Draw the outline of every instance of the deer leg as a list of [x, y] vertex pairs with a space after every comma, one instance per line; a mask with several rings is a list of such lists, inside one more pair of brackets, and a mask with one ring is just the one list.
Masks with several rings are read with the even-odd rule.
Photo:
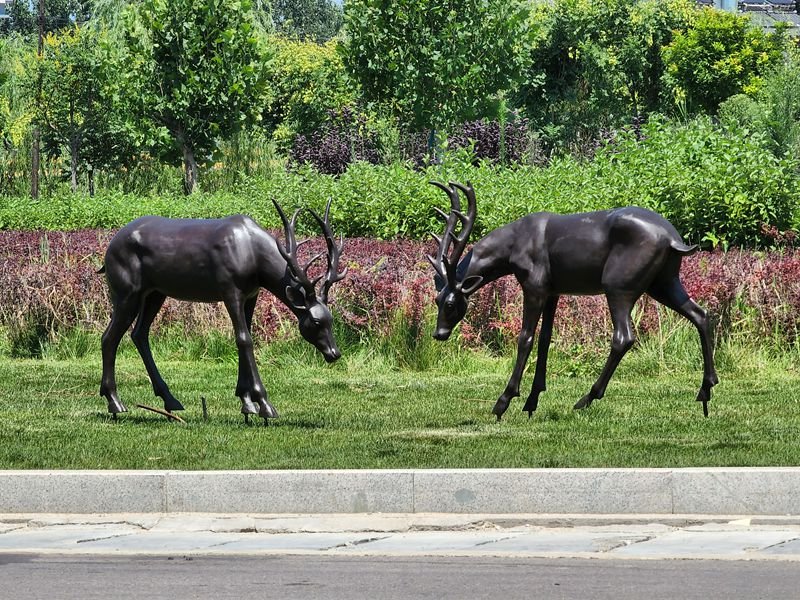
[[608, 295], [608, 302], [611, 314], [614, 331], [612, 336], [611, 351], [604, 367], [598, 379], [592, 386], [589, 392], [574, 405], [573, 409], [581, 409], [590, 406], [593, 400], [602, 398], [609, 382], [620, 361], [635, 342], [631, 312], [636, 298], [628, 295]]
[[[239, 396], [246, 392], [249, 386], [249, 380], [246, 368], [247, 364], [240, 360], [238, 366], [238, 376], [236, 390], [236, 395]], [[249, 299], [244, 302], [244, 318], [248, 333], [252, 336], [252, 320], [255, 307], [256, 298]], [[249, 414], [257, 414], [257, 409], [255, 412]]]
[[557, 306], [559, 300], [559, 296], [552, 296], [546, 301], [543, 312], [541, 329], [539, 333], [539, 337], [537, 351], [537, 362], [532, 389], [522, 410], [527, 411], [530, 418], [538, 406], [538, 400], [540, 393], [546, 390], [546, 369], [549, 346], [551, 341], [554, 318]]
[[498, 399], [492, 411], [499, 421], [509, 405], [512, 398], [519, 396], [519, 390], [521, 381], [532, 347], [537, 325], [542, 311], [542, 307], [539, 298], [533, 299], [526, 294], [524, 298], [522, 327], [518, 337], [516, 362], [510, 378], [504, 391]]
[[118, 396], [115, 375], [115, 369], [116, 355], [119, 344], [125, 332], [130, 326], [135, 318], [139, 299], [138, 295], [131, 295], [114, 304], [110, 322], [101, 339], [101, 347], [103, 370], [100, 388], [100, 395], [106, 397], [108, 406], [108, 412], [114, 415], [121, 412], [127, 412], [127, 409]]
[[258, 372], [253, 349], [253, 344], [248, 325], [246, 305], [248, 301], [241, 298], [240, 294], [236, 293], [225, 299], [225, 305], [231, 318], [234, 329], [236, 342], [239, 358], [239, 379], [237, 386], [236, 394], [242, 401], [242, 414], [258, 414], [265, 419], [278, 417], [278, 413], [268, 400], [266, 391], [262, 383]]
[[703, 357], [703, 379], [696, 400], [703, 403], [703, 410], [704, 416], [708, 417], [708, 409], [707, 404], [711, 397], [711, 388], [720, 381], [715, 369], [713, 355], [714, 351], [710, 317], [706, 311], [691, 299], [680, 281], [676, 278], [665, 289], [658, 289], [648, 290], [648, 294], [658, 301], [686, 318], [695, 326], [699, 333]]
[[131, 337], [141, 357], [153, 387], [154, 394], [163, 399], [165, 411], [185, 410], [182, 405], [171, 393], [156, 367], [152, 354], [149, 342], [149, 333], [151, 325], [164, 303], [166, 296], [158, 292], [152, 292], [142, 302]]

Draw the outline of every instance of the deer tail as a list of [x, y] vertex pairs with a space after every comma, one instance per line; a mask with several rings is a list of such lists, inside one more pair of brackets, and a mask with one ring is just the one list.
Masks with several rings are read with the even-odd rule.
[[687, 256], [693, 254], [698, 250], [699, 246], [697, 244], [689, 246], [678, 240], [672, 240], [670, 244], [672, 250], [683, 256]]
[[97, 274], [101, 274], [105, 273], [106, 269], [104, 263], [96, 272]]

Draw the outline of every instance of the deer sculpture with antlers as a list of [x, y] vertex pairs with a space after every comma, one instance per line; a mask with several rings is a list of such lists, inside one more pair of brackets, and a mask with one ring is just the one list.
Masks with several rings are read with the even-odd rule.
[[[297, 251], [302, 242], [296, 242], [295, 227], [300, 208], [289, 221], [277, 202], [273, 201], [284, 225], [285, 247], [250, 218], [240, 215], [219, 219], [171, 219], [154, 216], [141, 217], [120, 230], [109, 243], [101, 273], [105, 271], [113, 308], [110, 322], [102, 337], [103, 370], [100, 392], [108, 401], [108, 411], [114, 415], [128, 410], [118, 397], [115, 376], [116, 353], [122, 336], [135, 320], [132, 337], [145, 366], [156, 396], [162, 397], [166, 412], [184, 409], [167, 387], [154, 362], [149, 345], [149, 328], [167, 297], [196, 302], [223, 302], [232, 321], [239, 358], [238, 377], [235, 394], [240, 398], [244, 415], [257, 414], [265, 419], [278, 417], [278, 413], [269, 401], [257, 369], [251, 335], [251, 325], [257, 298], [261, 288], [267, 289], [296, 315], [301, 335], [322, 353], [327, 362], [332, 362], [341, 357], [332, 333], [332, 317], [327, 305], [329, 287], [345, 277], [346, 271], [338, 272], [343, 241], [337, 245], [329, 221], [330, 199], [322, 218], [312, 210], [311, 214], [320, 226], [327, 245], [327, 272], [312, 280], [308, 273], [309, 267], [325, 253], [318, 254], [302, 267], [298, 264]], [[321, 279], [323, 283], [318, 294], [316, 287]]]
[[[446, 224], [443, 236], [433, 236], [439, 245], [437, 255], [428, 257], [435, 271], [438, 313], [434, 339], [447, 341], [453, 329], [465, 316], [469, 297], [483, 286], [501, 277], [513, 274], [521, 285], [523, 293], [523, 318], [518, 340], [516, 363], [507, 386], [496, 402], [492, 412], [500, 419], [507, 409], [512, 398], [519, 396], [521, 379], [532, 348], [538, 322], [542, 321], [538, 344], [538, 353], [532, 389], [523, 408], [530, 415], [536, 410], [540, 393], [544, 391], [547, 357], [557, 305], [561, 295], [606, 295], [613, 326], [610, 354], [599, 377], [573, 408], [581, 410], [602, 397], [619, 362], [635, 341], [631, 312], [636, 301], [645, 293], [689, 320], [699, 331], [704, 365], [702, 383], [697, 396], [707, 417], [712, 387], [719, 382], [713, 360], [713, 348], [708, 314], [689, 297], [679, 278], [682, 257], [693, 253], [698, 247], [685, 245], [674, 227], [661, 216], [651, 211], [634, 207], [565, 215], [542, 212], [528, 215], [494, 230], [478, 241], [463, 258], [476, 217], [476, 201], [473, 186], [450, 182], [448, 186], [432, 180], [451, 200], [450, 213], [435, 209]], [[467, 211], [462, 212], [459, 191], [467, 198]]]

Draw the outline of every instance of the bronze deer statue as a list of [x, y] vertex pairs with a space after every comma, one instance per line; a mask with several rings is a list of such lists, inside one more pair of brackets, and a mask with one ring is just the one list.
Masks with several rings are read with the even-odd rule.
[[[713, 347], [708, 314], [689, 297], [679, 278], [682, 257], [693, 253], [698, 247], [685, 245], [675, 228], [661, 216], [649, 210], [633, 207], [565, 215], [543, 212], [530, 214], [488, 233], [462, 258], [476, 219], [476, 201], [473, 186], [451, 182], [448, 186], [432, 180], [452, 201], [449, 214], [437, 208], [437, 213], [446, 222], [443, 236], [433, 235], [438, 244], [437, 256], [427, 256], [435, 271], [438, 313], [434, 339], [447, 341], [453, 329], [465, 316], [469, 297], [481, 287], [501, 277], [513, 274], [521, 285], [523, 294], [523, 319], [518, 341], [516, 362], [508, 384], [491, 411], [500, 419], [513, 397], [519, 396], [521, 379], [532, 348], [538, 322], [542, 320], [538, 343], [538, 354], [532, 389], [523, 408], [530, 417], [537, 407], [539, 396], [545, 389], [546, 366], [555, 312], [561, 295], [606, 295], [613, 325], [610, 354], [599, 377], [573, 408], [581, 410], [602, 397], [619, 362], [636, 340], [630, 313], [636, 301], [645, 293], [689, 320], [699, 331], [704, 364], [702, 383], [697, 396], [707, 417], [712, 385], [719, 383], [713, 360]], [[459, 189], [467, 198], [467, 211], [462, 212]]]
[[[251, 335], [252, 318], [260, 288], [265, 288], [289, 308], [297, 318], [301, 335], [321, 352], [328, 363], [341, 357], [332, 332], [332, 316], [327, 305], [329, 288], [345, 276], [347, 269], [339, 273], [338, 265], [343, 243], [336, 244], [329, 221], [330, 200], [322, 218], [312, 210], [311, 214], [320, 226], [327, 245], [327, 271], [312, 281], [307, 270], [324, 252], [315, 256], [302, 267], [298, 264], [297, 251], [302, 242], [296, 242], [295, 227], [300, 208], [289, 221], [277, 202], [273, 201], [283, 223], [285, 234], [285, 247], [249, 217], [240, 215], [219, 219], [171, 219], [154, 216], [140, 217], [122, 228], [110, 241], [101, 272], [105, 272], [113, 308], [110, 322], [102, 337], [103, 372], [99, 394], [107, 399], [109, 412], [115, 415], [128, 410], [118, 397], [115, 376], [115, 362], [118, 346], [126, 330], [136, 321], [131, 335], [152, 383], [155, 395], [161, 397], [166, 411], [184, 410], [164, 382], [154, 362], [149, 345], [149, 328], [167, 297], [196, 302], [223, 302], [232, 321], [239, 358], [238, 377], [235, 394], [240, 398], [244, 415], [257, 414], [266, 420], [279, 415], [269, 400], [257, 369]], [[315, 287], [324, 278], [319, 295]]]

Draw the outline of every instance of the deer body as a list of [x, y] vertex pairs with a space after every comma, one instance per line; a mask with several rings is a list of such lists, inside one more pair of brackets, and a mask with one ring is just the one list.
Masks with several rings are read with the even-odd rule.
[[637, 288], [641, 286], [640, 276], [654, 277], [673, 252], [680, 256], [692, 252], [694, 248], [685, 246], [673, 226], [657, 214], [641, 208], [628, 207], [619, 209], [567, 215], [548, 213], [533, 213], [495, 230], [474, 244], [472, 251], [459, 264], [467, 262], [460, 270], [467, 276], [481, 275], [484, 285], [504, 275], [514, 274], [520, 282], [550, 295], [594, 295], [604, 293], [609, 282], [603, 280], [614, 276], [615, 282]]
[[[541, 325], [533, 387], [523, 409], [531, 413], [537, 408], [539, 394], [545, 390], [546, 363], [556, 308], [561, 295], [606, 295], [614, 329], [610, 354], [598, 379], [586, 395], [575, 404], [575, 408], [584, 408], [603, 396], [608, 383], [621, 359], [635, 341], [631, 310], [640, 296], [645, 293], [687, 318], [699, 331], [704, 362], [704, 374], [697, 400], [702, 402], [706, 416], [711, 387], [717, 383], [708, 314], [690, 298], [679, 279], [681, 258], [697, 250], [695, 246], [685, 246], [674, 227], [660, 215], [645, 209], [633, 207], [566, 215], [535, 213], [494, 230], [477, 242], [464, 259], [459, 258], [467, 244], [476, 213], [474, 190], [451, 182], [450, 187], [432, 181], [451, 197], [451, 215], [441, 212], [447, 223], [444, 237], [435, 237], [439, 243], [438, 256], [429, 258], [437, 272], [438, 312], [435, 339], [446, 340], [454, 327], [465, 315], [469, 296], [486, 284], [500, 277], [513, 274], [520, 284], [523, 292], [523, 320], [518, 342], [516, 363], [510, 379], [493, 410], [499, 419], [519, 392], [520, 384], [540, 319]], [[461, 212], [458, 190], [466, 194], [469, 202], [467, 213]], [[460, 221], [461, 233], [455, 234]]]
[[224, 300], [225, 291], [235, 287], [247, 297], [256, 295], [262, 286], [277, 296], [283, 295], [290, 278], [286, 274], [286, 262], [279, 253], [275, 239], [248, 217], [239, 215], [220, 219], [171, 219], [154, 216], [141, 217], [125, 226], [112, 240], [107, 250], [105, 264], [106, 275], [112, 290], [119, 290], [127, 286], [139, 288], [143, 293], [158, 292], [175, 299], [198, 302], [216, 302]]
[[[319, 255], [301, 269], [296, 261], [297, 242], [293, 236], [298, 210], [290, 222], [276, 203], [286, 231], [286, 248], [250, 218], [240, 215], [219, 219], [171, 219], [154, 216], [141, 217], [122, 228], [111, 241], [106, 252], [104, 268], [113, 307], [111, 320], [102, 338], [103, 374], [99, 393], [107, 399], [109, 412], [114, 414], [128, 410], [118, 397], [115, 376], [116, 351], [123, 335], [135, 320], [132, 337], [145, 365], [156, 395], [163, 398], [166, 411], [182, 410], [183, 406], [174, 398], [155, 365], [149, 345], [149, 328], [167, 297], [196, 302], [223, 302], [232, 321], [239, 357], [239, 373], [235, 394], [241, 398], [243, 415], [258, 414], [266, 419], [277, 417], [277, 412], [269, 402], [256, 365], [250, 331], [257, 297], [262, 287], [272, 293], [296, 315], [301, 334], [320, 351], [329, 363], [341, 357], [331, 330], [332, 318], [327, 306], [327, 293], [332, 284], [344, 277], [345, 273], [338, 273], [338, 260], [342, 247], [334, 243], [328, 220], [330, 202], [323, 219], [311, 212], [322, 228], [328, 248], [328, 272], [312, 282], [306, 271]], [[314, 285], [324, 277], [325, 281], [319, 296]]]

